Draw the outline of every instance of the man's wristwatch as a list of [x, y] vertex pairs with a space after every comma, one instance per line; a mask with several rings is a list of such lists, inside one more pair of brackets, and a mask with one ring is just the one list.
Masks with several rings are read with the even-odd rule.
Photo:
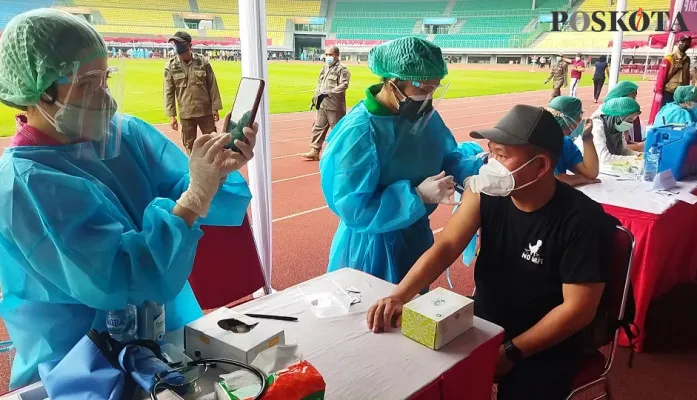
[[522, 359], [522, 353], [519, 348], [518, 348], [509, 340], [503, 344], [506, 358], [510, 361], [514, 363], [516, 363]]

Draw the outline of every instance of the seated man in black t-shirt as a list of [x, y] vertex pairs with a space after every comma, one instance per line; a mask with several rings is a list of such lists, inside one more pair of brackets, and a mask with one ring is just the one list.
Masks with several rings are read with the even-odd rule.
[[605, 214], [600, 205], [578, 191], [555, 179], [554, 171], [562, 146], [563, 135], [553, 116], [542, 108], [518, 104], [494, 128], [471, 133], [472, 137], [489, 139], [489, 158], [478, 174], [467, 182], [461, 205], [431, 248], [417, 262], [389, 297], [379, 300], [368, 312], [368, 327], [378, 333], [390, 325], [399, 326], [403, 304], [432, 283], [462, 252], [476, 231], [481, 227], [481, 246], [475, 269], [475, 315], [504, 327], [505, 335], [497, 367], [498, 399], [555, 400], [565, 398], [578, 367], [582, 345], [579, 332], [593, 320], [603, 292], [616, 220]]

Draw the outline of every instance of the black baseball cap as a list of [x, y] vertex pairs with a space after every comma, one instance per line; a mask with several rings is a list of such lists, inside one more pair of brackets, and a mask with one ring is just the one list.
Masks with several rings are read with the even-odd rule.
[[187, 33], [182, 31], [177, 31], [173, 36], [168, 39], [168, 42], [174, 41], [181, 42], [185, 42], [190, 44], [192, 43], [192, 39], [191, 35]]
[[541, 107], [520, 104], [515, 106], [502, 118], [496, 124], [493, 128], [470, 132], [471, 137], [477, 139], [487, 139], [495, 143], [505, 145], [522, 145], [529, 144], [544, 149], [556, 157], [561, 155], [564, 135], [559, 124], [550, 112]]

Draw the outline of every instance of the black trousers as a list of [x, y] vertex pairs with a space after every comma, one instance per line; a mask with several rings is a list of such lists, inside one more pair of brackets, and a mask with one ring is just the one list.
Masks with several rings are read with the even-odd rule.
[[601, 94], [602, 90], [605, 80], [605, 76], [604, 76], [600, 78], [593, 77], [594, 89], [594, 100], [598, 100]]
[[580, 356], [576, 356], [574, 351], [560, 351], [561, 349], [553, 348], [522, 360], [516, 364], [512, 370], [502, 378], [498, 385], [497, 400], [564, 400], [572, 390], [573, 379], [578, 371], [580, 364]]

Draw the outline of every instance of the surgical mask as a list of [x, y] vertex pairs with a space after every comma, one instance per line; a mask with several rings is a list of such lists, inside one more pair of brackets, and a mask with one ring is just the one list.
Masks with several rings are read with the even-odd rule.
[[689, 110], [691, 110], [695, 108], [695, 102], [693, 101], [689, 101], [685, 103], [685, 108]]
[[82, 139], [88, 139], [94, 141], [100, 141], [105, 137], [107, 133], [104, 129], [109, 126], [109, 123], [117, 111], [118, 105], [107, 89], [105, 89], [106, 102], [107, 104], [104, 108], [94, 109], [85, 108], [70, 104], [63, 104], [57, 101], [54, 103], [59, 109], [53, 117], [48, 114], [41, 106], [37, 107], [39, 111], [50, 124], [60, 133], [73, 140]]
[[575, 59], [576, 61], [580, 61], [582, 59], [580, 57], [576, 57]]
[[325, 61], [327, 65], [333, 65], [335, 60], [336, 59], [332, 56], [326, 56]]
[[173, 45], [172, 47], [175, 52], [180, 55], [187, 53], [189, 50], [189, 48], [187, 44], [185, 43], [173, 43]]
[[538, 157], [537, 155], [513, 171], [509, 171], [506, 167], [497, 160], [489, 156], [486, 163], [480, 169], [478, 174], [469, 178], [466, 183], [474, 193], [483, 193], [490, 196], [495, 196], [504, 197], [508, 196], [515, 190], [521, 189], [534, 183], [539, 179], [536, 179], [518, 187], [516, 185], [514, 174], [521, 170]]
[[581, 122], [579, 122], [579, 123], [575, 129], [568, 135], [569, 139], [573, 141], [574, 140], [578, 137], [582, 135], [584, 130], [584, 124]]
[[633, 127], [633, 122], [623, 121], [615, 125], [615, 129], [619, 132], [623, 133], [629, 130]]

